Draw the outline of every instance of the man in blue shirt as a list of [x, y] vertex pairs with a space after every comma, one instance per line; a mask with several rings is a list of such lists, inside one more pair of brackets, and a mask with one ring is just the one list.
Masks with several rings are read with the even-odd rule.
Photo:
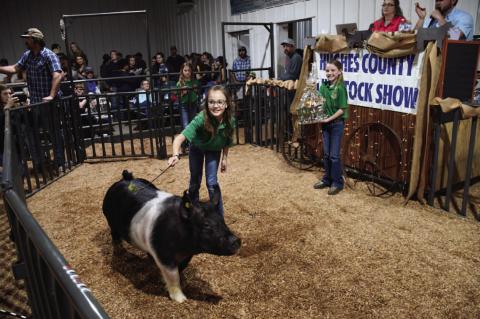
[[[38, 28], [29, 28], [21, 37], [25, 39], [25, 43], [28, 50], [24, 52], [22, 56], [15, 65], [0, 67], [0, 73], [11, 74], [15, 73], [20, 70], [25, 71], [27, 75], [27, 84], [29, 92], [30, 104], [52, 101], [58, 95], [62, 74], [61, 65], [57, 56], [54, 52], [45, 47], [44, 35]], [[41, 128], [48, 131], [54, 148], [54, 159], [56, 168], [65, 164], [63, 138], [60, 127], [53, 127], [51, 121], [49, 121], [49, 109], [44, 104], [37, 107], [32, 108], [30, 112], [31, 120], [29, 124], [38, 123]], [[35, 134], [39, 135], [30, 128], [27, 133], [27, 137], [26, 142], [33, 161], [34, 167], [44, 167], [45, 161], [49, 157], [37, 142]]]
[[25, 38], [25, 43], [28, 50], [24, 52], [19, 61], [14, 65], [0, 67], [0, 73], [9, 74], [15, 73], [19, 70], [26, 70], [27, 78], [27, 83], [30, 96], [30, 103], [38, 103], [52, 100], [57, 96], [62, 76], [62, 69], [57, 55], [52, 51], [45, 47], [44, 36], [42, 32], [35, 28], [30, 28], [20, 37]]
[[449, 31], [450, 38], [457, 39], [473, 40], [473, 17], [468, 13], [455, 7], [459, 0], [435, 0], [435, 8], [429, 17], [426, 17], [426, 9], [421, 7], [417, 2], [416, 5], [416, 12], [419, 18], [416, 26], [418, 29], [421, 25], [424, 28], [439, 27], [449, 23], [453, 26]]
[[[236, 58], [233, 63], [232, 68], [234, 71], [239, 70], [247, 70], [251, 68], [251, 63], [250, 58], [247, 54], [247, 49], [243, 46], [238, 49], [238, 51], [239, 57]], [[246, 81], [246, 72], [234, 72], [236, 80], [243, 82]]]

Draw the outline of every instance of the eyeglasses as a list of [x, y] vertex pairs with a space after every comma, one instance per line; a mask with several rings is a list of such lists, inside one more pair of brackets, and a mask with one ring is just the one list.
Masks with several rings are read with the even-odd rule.
[[223, 107], [226, 106], [226, 100], [216, 100], [218, 101], [212, 100], [208, 100], [208, 106], [210, 107], [214, 107], [215, 105], [219, 107]]
[[383, 2], [382, 7], [394, 7], [395, 5], [396, 4], [388, 3], [384, 3]]

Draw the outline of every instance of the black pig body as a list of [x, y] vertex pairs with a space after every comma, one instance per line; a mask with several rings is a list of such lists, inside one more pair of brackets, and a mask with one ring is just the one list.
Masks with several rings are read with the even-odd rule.
[[192, 203], [187, 192], [181, 197], [158, 190], [154, 185], [143, 179], [134, 179], [131, 173], [123, 171], [123, 179], [113, 184], [106, 193], [103, 204], [103, 212], [109, 224], [114, 244], [124, 240], [149, 253], [153, 258], [161, 271], [171, 299], [180, 302], [187, 300], [180, 287], [179, 272], [185, 268], [190, 260], [195, 254], [204, 253], [219, 255], [234, 255], [240, 247], [240, 239], [233, 234], [224, 223], [223, 216], [218, 212], [216, 199], [211, 203]]

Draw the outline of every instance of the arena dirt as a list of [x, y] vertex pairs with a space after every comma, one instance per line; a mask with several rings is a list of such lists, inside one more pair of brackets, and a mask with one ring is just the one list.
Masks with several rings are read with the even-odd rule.
[[[108, 227], [101, 211], [103, 197], [109, 186], [120, 178], [123, 169], [129, 169], [136, 176], [151, 180], [166, 166], [166, 161], [148, 159], [103, 163], [86, 163], [31, 198], [28, 203], [32, 212], [67, 259], [112, 318], [480, 318], [480, 253], [479, 244], [480, 224], [470, 217], [466, 219], [414, 202], [403, 205], [404, 198], [398, 195], [387, 198], [370, 197], [361, 185], [354, 190], [346, 190], [335, 196], [328, 196], [326, 190], [315, 190], [311, 187], [321, 175], [320, 171], [300, 171], [287, 165], [279, 154], [264, 148], [244, 145], [231, 148], [228, 172], [220, 175], [220, 183], [223, 190], [227, 224], [243, 239], [241, 252], [234, 257], [196, 256], [184, 273], [183, 290], [189, 300], [181, 305], [169, 300], [158, 269], [146, 254], [125, 243], [123, 250], [113, 255]], [[188, 160], [184, 158], [155, 182], [160, 189], [180, 195], [188, 185]], [[201, 196], [206, 200], [207, 192], [203, 185]]]

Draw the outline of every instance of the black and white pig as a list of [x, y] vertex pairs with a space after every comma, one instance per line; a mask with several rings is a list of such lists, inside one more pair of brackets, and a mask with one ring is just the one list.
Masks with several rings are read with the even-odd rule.
[[180, 272], [186, 267], [193, 256], [202, 253], [207, 253], [226, 256], [235, 254], [241, 246], [241, 240], [232, 233], [226, 225], [222, 216], [217, 210], [218, 196], [217, 201], [192, 203], [186, 191], [182, 197], [161, 191], [147, 180], [133, 178], [132, 174], [125, 170], [123, 174], [123, 179], [113, 184], [106, 193], [103, 204], [103, 212], [110, 226], [113, 243], [117, 244], [124, 240], [135, 245], [151, 255], [160, 269], [168, 291], [170, 298], [178, 302], [187, 300], [180, 287]]

